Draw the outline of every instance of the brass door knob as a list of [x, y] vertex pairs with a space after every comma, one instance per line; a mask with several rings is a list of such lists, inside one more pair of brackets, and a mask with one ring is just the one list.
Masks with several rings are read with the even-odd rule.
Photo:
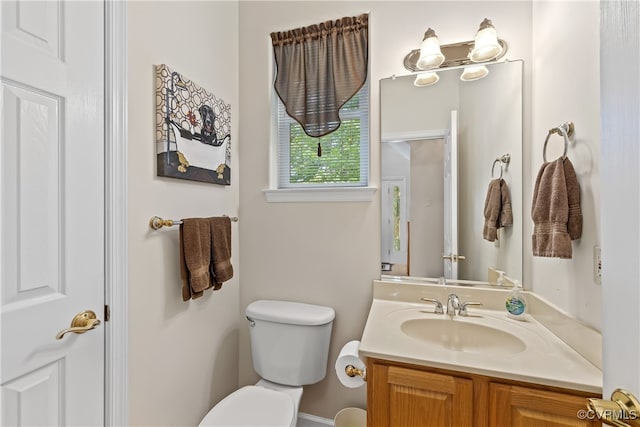
[[609, 425], [623, 427], [635, 427], [640, 426], [640, 401], [629, 391], [622, 389], [617, 389], [613, 391], [610, 400], [588, 398], [588, 406], [598, 420]]
[[90, 310], [86, 310], [77, 314], [72, 320], [70, 327], [61, 331], [56, 335], [56, 339], [58, 340], [62, 339], [64, 335], [71, 332], [81, 334], [89, 330], [93, 329], [101, 323], [99, 319], [96, 318], [96, 313]]

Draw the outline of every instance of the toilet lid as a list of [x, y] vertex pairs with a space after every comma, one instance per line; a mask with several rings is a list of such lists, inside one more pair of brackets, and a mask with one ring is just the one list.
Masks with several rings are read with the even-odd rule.
[[255, 386], [246, 386], [231, 394], [213, 407], [201, 422], [199, 426], [232, 426], [255, 427], [271, 426], [276, 427], [291, 427], [294, 414], [294, 403], [290, 396], [284, 393]]

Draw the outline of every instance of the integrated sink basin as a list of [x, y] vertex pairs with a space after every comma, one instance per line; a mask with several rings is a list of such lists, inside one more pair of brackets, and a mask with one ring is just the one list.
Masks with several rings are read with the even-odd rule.
[[520, 353], [526, 349], [526, 344], [516, 336], [502, 330], [480, 324], [474, 323], [472, 319], [447, 318], [441, 319], [427, 318], [405, 320], [400, 326], [401, 331], [406, 335], [414, 339], [439, 346], [448, 350], [460, 352], [503, 355]]

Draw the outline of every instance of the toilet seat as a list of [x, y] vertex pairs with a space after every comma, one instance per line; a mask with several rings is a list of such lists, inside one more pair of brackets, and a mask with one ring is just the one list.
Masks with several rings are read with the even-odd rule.
[[269, 426], [278, 427], [290, 427], [295, 424], [293, 419], [294, 415], [294, 403], [289, 395], [284, 393], [256, 386], [245, 386], [229, 395], [212, 408], [201, 422], [199, 426], [232, 426], [255, 427]]

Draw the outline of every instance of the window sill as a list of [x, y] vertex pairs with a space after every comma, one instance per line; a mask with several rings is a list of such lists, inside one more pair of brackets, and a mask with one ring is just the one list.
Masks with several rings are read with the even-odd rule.
[[272, 203], [285, 202], [371, 202], [378, 187], [347, 187], [335, 188], [307, 188], [285, 189], [267, 189], [263, 190], [267, 202]]

